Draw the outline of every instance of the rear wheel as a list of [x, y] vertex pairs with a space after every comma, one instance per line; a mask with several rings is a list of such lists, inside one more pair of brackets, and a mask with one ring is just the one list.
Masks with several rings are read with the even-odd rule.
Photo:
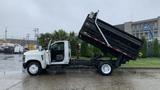
[[106, 76], [111, 75], [111, 74], [113, 70], [112, 65], [109, 63], [103, 63], [99, 65], [99, 70], [102, 75]]
[[41, 73], [42, 69], [40, 64], [37, 62], [31, 62], [27, 67], [27, 71], [30, 75], [35, 76]]

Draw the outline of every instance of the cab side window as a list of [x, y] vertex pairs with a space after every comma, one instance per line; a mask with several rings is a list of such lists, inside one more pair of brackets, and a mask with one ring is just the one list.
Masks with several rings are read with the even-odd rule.
[[58, 51], [64, 50], [64, 43], [62, 42], [54, 44], [51, 46], [52, 51], [53, 50]]

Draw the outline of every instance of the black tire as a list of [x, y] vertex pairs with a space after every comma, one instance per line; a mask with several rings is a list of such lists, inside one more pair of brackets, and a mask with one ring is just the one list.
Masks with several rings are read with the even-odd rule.
[[113, 68], [112, 64], [108, 62], [109, 63], [100, 63], [98, 69], [98, 70], [102, 75], [107, 76], [111, 75], [113, 70]]
[[[40, 63], [36, 62], [33, 62], [29, 63], [27, 67], [27, 71], [31, 76], [35, 76], [41, 74], [42, 70]], [[31, 68], [34, 68], [32, 69], [36, 68], [36, 71], [35, 72], [31, 71]]]

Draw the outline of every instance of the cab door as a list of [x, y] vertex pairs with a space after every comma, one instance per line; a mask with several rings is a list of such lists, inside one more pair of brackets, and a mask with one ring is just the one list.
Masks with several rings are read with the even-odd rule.
[[50, 52], [51, 64], [69, 64], [70, 57], [69, 56], [69, 44], [68, 43], [70, 42], [66, 41], [55, 41], [54, 43], [50, 45]]
[[48, 44], [48, 46], [45, 54], [46, 58], [46, 62], [48, 65], [51, 64], [51, 57], [50, 48], [52, 41], [51, 39]]
[[51, 57], [51, 62], [62, 62], [64, 59], [65, 54], [64, 53], [64, 42], [59, 42], [52, 44], [50, 49]]

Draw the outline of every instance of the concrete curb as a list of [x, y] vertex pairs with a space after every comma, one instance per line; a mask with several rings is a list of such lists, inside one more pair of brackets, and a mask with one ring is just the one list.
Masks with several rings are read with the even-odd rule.
[[121, 67], [118, 69], [160, 69], [160, 67]]

